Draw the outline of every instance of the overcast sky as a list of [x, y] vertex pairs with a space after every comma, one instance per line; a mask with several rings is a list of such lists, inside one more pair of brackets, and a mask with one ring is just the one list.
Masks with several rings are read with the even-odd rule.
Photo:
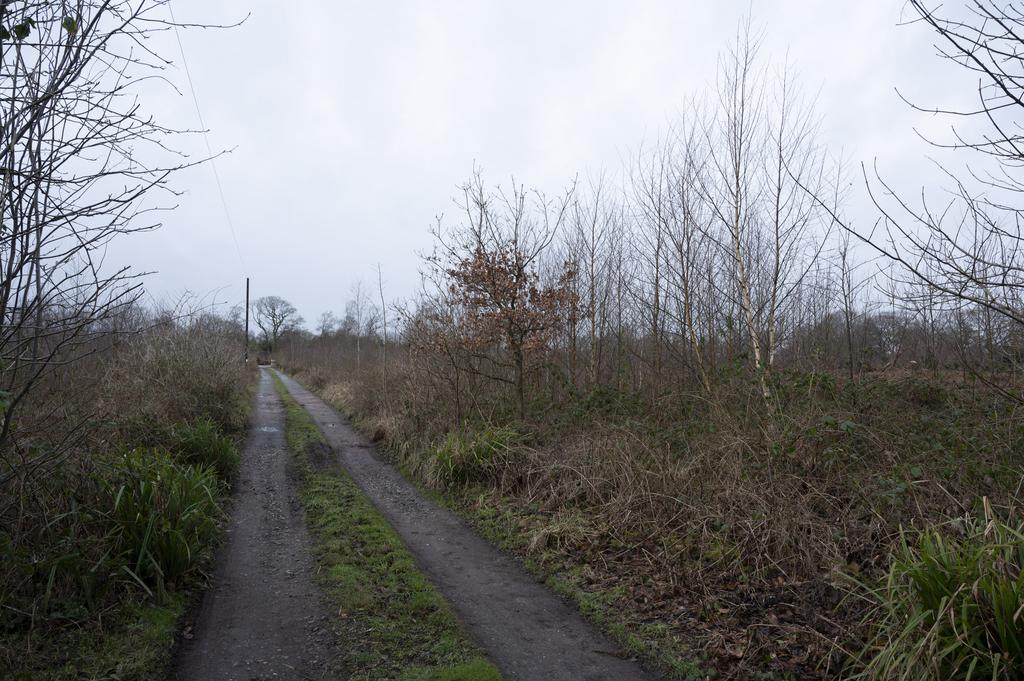
[[[418, 254], [430, 248], [429, 227], [438, 213], [453, 213], [452, 198], [477, 162], [491, 184], [510, 178], [555, 193], [578, 174], [616, 171], [643, 140], [657, 137], [679, 113], [687, 98], [714, 83], [717, 57], [735, 35], [738, 20], [753, 8], [755, 25], [764, 30], [764, 56], [778, 63], [788, 56], [806, 92], [816, 94], [824, 140], [853, 163], [877, 161], [889, 177], [908, 187], [923, 183], [929, 171], [925, 156], [934, 152], [916, 137], [914, 129], [935, 132], [949, 123], [914, 111], [898, 99], [896, 89], [931, 106], [964, 100], [972, 84], [934, 56], [933, 37], [922, 25], [898, 26], [908, 16], [904, 1], [764, 0], [567, 1], [414, 1], [294, 0], [289, 1], [174, 0], [179, 22], [229, 23], [251, 13], [244, 25], [230, 30], [187, 30], [181, 36], [212, 147], [234, 150], [216, 162], [242, 254], [238, 257], [209, 166], [183, 172], [174, 183], [184, 193], [159, 232], [130, 237], [111, 250], [110, 259], [154, 272], [147, 284], [154, 299], [165, 300], [190, 290], [233, 305], [244, 298], [244, 276], [252, 276], [253, 297], [275, 293], [292, 301], [311, 324], [324, 309], [341, 313], [356, 279], [375, 284], [377, 262], [382, 266], [389, 300], [413, 294], [417, 284]], [[157, 48], [175, 63], [168, 75], [183, 94], [166, 87], [145, 92], [143, 103], [161, 122], [179, 127], [199, 127], [176, 44], [167, 35]], [[860, 223], [875, 219], [862, 197], [853, 196], [849, 213]], [[182, 147], [199, 153], [201, 140], [182, 141]]]

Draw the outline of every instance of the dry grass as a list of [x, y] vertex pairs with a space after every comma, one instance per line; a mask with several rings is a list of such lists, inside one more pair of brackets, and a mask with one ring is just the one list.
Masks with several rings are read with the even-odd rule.
[[150, 427], [156, 423], [188, 422], [203, 417], [212, 419], [225, 430], [237, 433], [245, 427], [248, 402], [245, 389], [248, 378], [241, 369], [238, 342], [220, 328], [218, 320], [199, 320], [185, 326], [165, 327], [131, 338], [120, 347], [109, 363], [100, 391], [98, 409], [101, 413], [116, 415], [117, 421], [126, 426]]
[[[665, 394], [652, 404], [648, 396], [602, 390], [555, 399], [537, 396], [533, 420], [522, 422], [500, 407], [508, 395], [479, 385], [465, 387], [463, 418], [458, 418], [455, 395], [433, 377], [423, 360], [390, 365], [388, 398], [381, 394], [379, 366], [315, 368], [312, 373], [322, 395], [352, 416], [368, 432], [383, 435], [388, 451], [413, 477], [442, 490], [473, 516], [502, 516], [509, 545], [608, 602], [628, 623], [665, 627], [668, 640], [693, 642], [690, 652], [726, 678], [753, 678], [758, 671], [809, 678], [838, 676], [867, 636], [860, 599], [848, 597], [855, 580], [870, 580], [886, 571], [900, 528], [926, 528], [971, 511], [986, 496], [1006, 516], [1018, 513], [1024, 419], [1014, 404], [956, 375], [908, 371], [865, 375], [857, 384], [841, 385], [828, 374], [779, 373], [775, 378], [773, 410], [765, 407], [754, 383], [724, 378], [713, 401], [684, 393]], [[513, 444], [457, 480], [436, 474], [438, 465], [449, 462], [453, 434], [469, 442], [508, 427], [517, 432]], [[300, 381], [311, 373], [296, 362]], [[475, 415], [466, 417], [465, 403], [475, 404]]]
[[[213, 499], [223, 491], [235, 455], [230, 437], [236, 437], [246, 420], [247, 389], [252, 377], [244, 373], [236, 344], [218, 320], [198, 319], [183, 323], [157, 325], [100, 347], [89, 359], [69, 364], [38, 389], [23, 411], [26, 424], [51, 422], [51, 428], [25, 427], [18, 432], [17, 445], [2, 459], [15, 465], [0, 472], [12, 476], [0, 489], [0, 632], [0, 667], [32, 670], [30, 677], [47, 678], [60, 667], [88, 669], [108, 662], [103, 651], [130, 642], [140, 666], [159, 663], [170, 643], [173, 623], [185, 602], [179, 594], [166, 592], [194, 586], [199, 561], [208, 553], [219, 518]], [[205, 523], [203, 533], [184, 529], [176, 536], [175, 553], [154, 568], [138, 555], [158, 560], [148, 541], [158, 541], [149, 531], [132, 534], [126, 524], [145, 516], [124, 509], [135, 497], [120, 488], [123, 484], [163, 516], [162, 528], [176, 532], [178, 515], [194, 523]], [[105, 632], [111, 646], [78, 645], [84, 631]], [[192, 482], [206, 506], [170, 494], [168, 490], [184, 492]], [[150, 614], [161, 635], [149, 637], [146, 622], [133, 622], [134, 613]], [[214, 464], [218, 470], [191, 467], [192, 462]], [[175, 510], [158, 505], [180, 501]], [[174, 449], [179, 441], [189, 452]]]
[[[594, 594], [605, 594], [624, 622], [660, 625], [672, 634], [665, 640], [696, 641], [697, 654], [726, 678], [749, 678], [758, 670], [809, 678], [838, 675], [867, 635], [859, 599], [847, 597], [855, 578], [868, 579], [885, 571], [899, 528], [930, 527], [971, 510], [984, 495], [1009, 516], [1017, 513], [1021, 472], [1018, 453], [1024, 450], [1024, 423], [1012, 404], [953, 377], [911, 373], [868, 376], [859, 383], [838, 387], [830, 376], [793, 374], [780, 376], [776, 384], [777, 410], [761, 409], [750, 385], [724, 383], [714, 405], [685, 395], [666, 395], [655, 407], [631, 395], [595, 394], [551, 405], [534, 422], [499, 421], [521, 432], [519, 443], [493, 460], [485, 477], [446, 491], [472, 513], [508, 517], [509, 544]], [[384, 432], [389, 450], [411, 475], [440, 487], [435, 470], [448, 433], [467, 429], [485, 433], [496, 421], [455, 419], [448, 400], [429, 395], [418, 367], [391, 368], [389, 401], [380, 396], [376, 371], [316, 372], [322, 396], [355, 416], [364, 430]]]

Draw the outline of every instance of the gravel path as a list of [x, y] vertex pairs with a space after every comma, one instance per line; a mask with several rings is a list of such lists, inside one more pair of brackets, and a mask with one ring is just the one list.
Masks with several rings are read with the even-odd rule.
[[262, 368], [252, 426], [243, 451], [226, 546], [222, 548], [211, 588], [206, 593], [175, 654], [168, 678], [178, 681], [248, 681], [276, 679], [336, 679], [345, 677], [337, 661], [336, 637], [329, 624], [327, 602], [312, 580], [315, 566], [284, 435], [284, 412], [268, 371]]
[[463, 623], [480, 642], [508, 681], [653, 681], [654, 677], [621, 653], [619, 647], [582, 619], [577, 610], [526, 573], [516, 560], [500, 552], [454, 516], [420, 494], [418, 490], [390, 466], [375, 456], [373, 446], [349, 426], [344, 418], [295, 381], [280, 374], [292, 395], [308, 410], [349, 473], [404, 540], [420, 566], [456, 610]]

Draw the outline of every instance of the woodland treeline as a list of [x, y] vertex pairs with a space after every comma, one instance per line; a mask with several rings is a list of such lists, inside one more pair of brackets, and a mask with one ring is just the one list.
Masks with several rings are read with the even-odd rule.
[[[822, 371], [850, 381], [863, 373], [896, 368], [954, 372], [986, 382], [1013, 382], [1021, 357], [1021, 251], [1013, 199], [1016, 139], [949, 142], [973, 157], [984, 156], [991, 174], [954, 180], [955, 196], [936, 207], [893, 192], [882, 176], [847, 167], [821, 142], [819, 115], [790, 73], [768, 65], [748, 24], [722, 58], [716, 89], [687, 103], [686, 116], [661, 138], [638, 149], [617, 181], [608, 174], [576, 180], [554, 198], [516, 183], [491, 186], [478, 169], [461, 189], [458, 205], [462, 218], [440, 220], [434, 228], [435, 250], [425, 259], [423, 295], [393, 310], [393, 334], [429, 371], [439, 390], [449, 390], [466, 415], [479, 407], [480, 385], [508, 386], [526, 417], [527, 394], [557, 395], [600, 387], [645, 394], [651, 401], [673, 391], [699, 391], [712, 398], [717, 383], [743, 375], [755, 381], [766, 402], [772, 402], [772, 375], [782, 370]], [[325, 312], [314, 336], [382, 339], [382, 306], [359, 282], [342, 320]], [[863, 228], [846, 219], [847, 196], [853, 183], [863, 183], [876, 200], [877, 221]], [[982, 103], [1003, 117], [1014, 103], [998, 91], [1008, 80], [993, 70]], [[993, 38], [987, 45], [993, 60], [1003, 48]], [[932, 17], [942, 37], [955, 29]]]

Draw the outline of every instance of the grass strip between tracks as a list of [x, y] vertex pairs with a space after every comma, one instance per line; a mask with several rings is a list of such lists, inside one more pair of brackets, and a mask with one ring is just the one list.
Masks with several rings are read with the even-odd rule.
[[[314, 543], [320, 580], [332, 597], [344, 636], [345, 659], [352, 679], [416, 681], [500, 681], [501, 676], [464, 631], [448, 604], [418, 569], [410, 553], [396, 533], [345, 471], [333, 461], [323, 436], [305, 409], [291, 396], [276, 374], [273, 379], [285, 407], [287, 443], [293, 455], [301, 484], [300, 496]], [[315, 465], [326, 457], [330, 465]]]

